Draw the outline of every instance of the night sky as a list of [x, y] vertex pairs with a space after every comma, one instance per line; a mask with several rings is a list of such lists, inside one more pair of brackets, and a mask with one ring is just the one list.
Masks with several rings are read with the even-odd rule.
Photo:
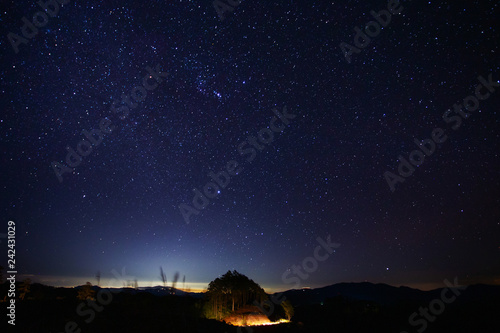
[[[161, 265], [170, 283], [176, 270], [190, 288], [203, 288], [217, 276], [234, 269], [252, 278], [268, 291], [365, 281], [430, 289], [443, 286], [443, 280], [457, 278], [461, 284], [483, 283], [500, 284], [500, 90], [499, 5], [497, 1], [403, 1], [384, 28], [365, 45], [353, 37], [375, 18], [369, 12], [387, 10], [388, 1], [243, 1], [220, 19], [212, 1], [67, 1], [33, 37], [17, 44], [17, 54], [8, 35], [22, 39], [23, 17], [30, 18], [42, 8], [33, 1], [5, 0], [0, 4], [1, 40], [1, 185], [2, 233], [5, 238], [9, 219], [16, 223], [16, 260], [19, 276], [52, 285], [71, 286], [95, 280], [96, 271], [102, 271], [101, 285], [108, 285], [114, 270], [138, 279], [139, 286], [159, 285]], [[284, 282], [283, 273], [313, 256], [319, 238], [326, 239], [341, 245], [298, 285]], [[409, 165], [410, 153], [420, 147], [413, 141], [430, 139], [438, 128], [435, 145], [431, 154], [414, 153], [418, 167]], [[220, 186], [207, 185], [208, 200], [192, 203], [194, 195], [212, 181], [210, 173], [221, 173]], [[68, 158], [68, 152], [80, 149], [87, 156]], [[406, 164], [406, 178], [397, 173], [399, 163]], [[389, 185], [386, 172], [393, 173], [394, 192]], [[7, 249], [4, 239], [2, 264], [5, 268]], [[348, 45], [352, 52], [345, 57], [341, 45]]]

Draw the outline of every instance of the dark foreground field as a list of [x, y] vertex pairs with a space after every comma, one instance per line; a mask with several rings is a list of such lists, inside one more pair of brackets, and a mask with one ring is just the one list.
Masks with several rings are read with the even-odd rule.
[[[441, 290], [425, 292], [407, 288], [395, 288], [384, 285], [362, 284], [352, 284], [336, 285], [320, 289], [301, 291], [289, 291], [284, 294], [295, 305], [295, 312], [291, 323], [264, 327], [238, 328], [215, 321], [202, 318], [202, 305], [203, 299], [199, 296], [179, 296], [175, 295], [157, 296], [150, 292], [125, 289], [113, 294], [110, 303], [103, 306], [95, 303], [96, 311], [87, 306], [77, 309], [82, 302], [76, 299], [76, 289], [54, 288], [34, 284], [28, 299], [16, 303], [16, 326], [14, 331], [7, 323], [5, 314], [0, 327], [0, 331], [29, 333], [60, 332], [102, 333], [121, 332], [235, 332], [247, 333], [296, 332], [369, 332], [373, 333], [408, 332], [415, 332], [427, 325], [425, 332], [500, 332], [500, 288], [493, 286], [471, 286], [452, 302], [446, 305], [441, 314], [435, 316], [429, 311], [427, 321], [424, 315], [413, 318], [419, 323], [412, 326], [409, 322], [409, 317], [413, 313], [429, 307], [430, 302], [440, 298]], [[2, 302], [0, 306], [5, 310], [7, 303]], [[5, 295], [5, 283], [1, 295]]]

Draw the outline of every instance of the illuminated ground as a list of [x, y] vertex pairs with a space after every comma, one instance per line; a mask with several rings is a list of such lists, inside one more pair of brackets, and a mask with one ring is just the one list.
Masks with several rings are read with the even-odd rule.
[[274, 322], [270, 321], [268, 317], [256, 306], [246, 306], [237, 310], [230, 315], [224, 318], [223, 321], [230, 325], [237, 326], [267, 326], [290, 322], [288, 320], [282, 319]]

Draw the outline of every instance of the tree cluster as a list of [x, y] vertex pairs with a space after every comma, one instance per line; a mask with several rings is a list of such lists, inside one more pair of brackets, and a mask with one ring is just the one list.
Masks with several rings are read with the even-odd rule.
[[210, 283], [206, 295], [207, 300], [205, 308], [205, 317], [210, 318], [221, 319], [230, 313], [246, 305], [250, 305], [255, 301], [261, 302], [267, 298], [267, 294], [257, 283], [235, 270], [233, 272], [229, 271], [219, 278], [217, 278]]

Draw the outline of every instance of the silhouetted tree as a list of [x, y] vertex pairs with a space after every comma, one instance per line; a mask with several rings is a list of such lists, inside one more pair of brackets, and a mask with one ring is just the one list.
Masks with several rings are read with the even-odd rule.
[[236, 310], [241, 307], [246, 305], [251, 304], [255, 301], [261, 302], [267, 298], [265, 291], [256, 283], [254, 281], [234, 270], [233, 272], [229, 271], [225, 274], [209, 283], [208, 290], [206, 294], [207, 300], [205, 312], [205, 315], [210, 318], [220, 319], [231, 312]]
[[100, 286], [100, 283], [101, 275], [100, 271], [97, 271], [96, 276], [95, 275], [97, 282], [97, 286]]
[[162, 268], [162, 266], [160, 266], [160, 277], [163, 283], [164, 287], [166, 287], [166, 285], [167, 279], [165, 274]]
[[86, 284], [79, 289], [77, 297], [80, 300], [86, 300], [88, 299], [93, 300], [94, 298], [95, 292], [92, 288], [92, 284], [90, 282], [86, 282]]
[[128, 280], [124, 281], [123, 285], [125, 286], [123, 287], [130, 288], [134, 288], [134, 280]]
[[281, 304], [282, 307], [285, 313], [286, 317], [287, 320], [291, 320], [294, 314], [294, 309], [290, 301], [288, 300], [284, 300]]
[[29, 293], [31, 284], [31, 280], [29, 278], [24, 280], [23, 280], [19, 287], [19, 299], [24, 300], [25, 296]]
[[176, 284], [177, 284], [179, 277], [179, 272], [175, 272], [172, 284], [172, 288], [174, 289], [173, 292], [175, 293]]

